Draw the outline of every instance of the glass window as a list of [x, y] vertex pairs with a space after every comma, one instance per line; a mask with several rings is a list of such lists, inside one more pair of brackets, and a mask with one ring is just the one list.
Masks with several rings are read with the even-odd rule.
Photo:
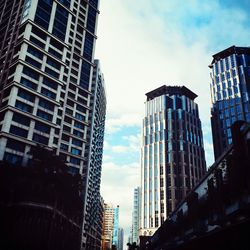
[[77, 149], [72, 147], [71, 149], [71, 153], [75, 155], [81, 155], [81, 150]]
[[48, 145], [48, 138], [44, 136], [34, 133], [33, 136], [33, 140], [36, 142], [41, 143], [47, 145]]
[[24, 74], [36, 80], [39, 80], [39, 73], [38, 73], [35, 71], [25, 66], [23, 68], [23, 74]]
[[10, 129], [10, 133], [26, 138], [27, 138], [28, 132], [28, 131], [19, 127], [12, 125], [11, 125]]
[[38, 89], [37, 88], [37, 84], [25, 78], [21, 77], [20, 83], [25, 86], [34, 90]]
[[70, 157], [70, 163], [78, 165], [80, 165], [80, 159], [74, 157]]
[[27, 112], [32, 113], [33, 109], [33, 107], [29, 105], [24, 103], [17, 100], [16, 101], [15, 107], [25, 112]]
[[42, 99], [40, 99], [39, 102], [39, 106], [40, 106], [51, 111], [54, 111], [54, 104], [53, 104], [50, 102], [46, 100]]
[[4, 160], [12, 164], [17, 165], [21, 164], [22, 160], [22, 157], [11, 153], [5, 152], [3, 160]]
[[35, 125], [35, 129], [41, 132], [48, 133], [49, 135], [50, 131], [50, 126], [47, 125], [43, 123], [36, 121]]
[[38, 116], [43, 119], [50, 121], [52, 121], [53, 116], [52, 115], [45, 112], [41, 110], [38, 110], [37, 112], [37, 116]]
[[41, 94], [42, 94], [47, 97], [52, 99], [56, 99], [56, 94], [55, 93], [48, 90], [42, 87], [41, 90]]
[[35, 96], [27, 91], [23, 90], [24, 89], [19, 88], [18, 92], [18, 96], [28, 101], [33, 102], [35, 101]]
[[14, 113], [12, 119], [14, 121], [23, 125], [28, 126], [30, 125], [30, 118], [27, 117], [18, 113]]
[[46, 77], [44, 77], [43, 80], [43, 84], [44, 84], [49, 87], [55, 89], [56, 91], [58, 87], [58, 83]]
[[80, 147], [82, 146], [82, 141], [78, 140], [79, 139], [72, 138], [72, 144]]
[[40, 59], [41, 61], [43, 58], [43, 53], [37, 49], [33, 48], [35, 47], [29, 46], [27, 50], [27, 52]]
[[16, 140], [11, 139], [9, 138], [6, 145], [7, 148], [22, 152], [26, 151], [25, 150], [25, 144]]

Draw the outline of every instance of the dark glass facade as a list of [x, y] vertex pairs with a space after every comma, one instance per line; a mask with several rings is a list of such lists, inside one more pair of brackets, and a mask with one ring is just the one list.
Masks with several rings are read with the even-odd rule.
[[233, 46], [214, 55], [213, 60], [210, 66], [211, 70], [211, 83], [210, 85], [212, 102], [211, 117], [214, 151], [215, 160], [219, 157], [232, 141], [232, 136], [230, 128], [233, 123], [238, 120], [244, 120], [250, 123], [250, 104], [249, 99], [250, 95], [250, 49], [248, 48]]

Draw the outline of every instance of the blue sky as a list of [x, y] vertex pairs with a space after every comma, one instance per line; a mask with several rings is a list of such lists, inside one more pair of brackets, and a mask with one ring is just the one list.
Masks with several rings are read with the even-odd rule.
[[210, 121], [210, 95], [209, 91], [210, 73], [208, 66], [212, 60], [212, 55], [232, 45], [241, 46], [250, 46], [250, 1], [246, 0], [156, 0], [100, 0], [100, 12], [97, 36], [96, 57], [100, 59], [105, 79], [107, 95], [107, 114], [101, 192], [105, 201], [120, 205], [120, 224], [125, 230], [125, 242], [127, 238], [132, 218], [132, 210], [133, 188], [140, 184], [140, 157], [141, 127], [144, 111], [145, 93], [164, 84], [169, 85], [185, 85], [198, 95], [196, 101], [199, 106], [202, 124], [207, 163], [209, 167], [213, 162], [213, 154]]

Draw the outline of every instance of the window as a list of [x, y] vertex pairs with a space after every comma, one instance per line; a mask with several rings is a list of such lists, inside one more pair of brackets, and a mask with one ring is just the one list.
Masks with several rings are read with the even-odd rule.
[[47, 67], [45, 67], [45, 72], [52, 76], [53, 77], [60, 79], [59, 78], [59, 73], [58, 73], [51, 69]]
[[51, 111], [54, 111], [54, 104], [53, 104], [50, 102], [43, 99], [40, 99], [39, 102], [39, 106], [40, 106]]
[[9, 138], [6, 145], [7, 148], [22, 152], [26, 151], [25, 150], [25, 144], [16, 140], [11, 139]]
[[57, 90], [58, 86], [58, 83], [46, 77], [44, 77], [43, 80], [43, 84], [47, 86], [56, 90]]
[[30, 125], [30, 119], [27, 117], [18, 113], [14, 113], [13, 116], [12, 120], [23, 125], [28, 126]]
[[47, 97], [52, 99], [56, 99], [56, 94], [42, 87], [41, 91], [41, 95], [42, 94]]
[[25, 86], [34, 90], [38, 89], [37, 88], [37, 84], [33, 83], [32, 81], [28, 80], [27, 79], [22, 77], [20, 81], [21, 84]]
[[77, 149], [72, 147], [71, 149], [71, 153], [75, 155], [81, 155], [82, 151], [81, 153], [81, 150]]
[[32, 35], [30, 38], [30, 41], [38, 46], [43, 49], [45, 48], [45, 44], [34, 37]]
[[35, 17], [34, 22], [40, 26], [47, 30], [49, 25], [51, 12], [53, 1], [51, 0], [39, 0], [38, 3]]
[[27, 112], [32, 113], [33, 109], [33, 107], [29, 105], [24, 103], [17, 100], [16, 101], [15, 107], [25, 112]]
[[22, 160], [22, 157], [11, 153], [5, 152], [3, 160], [4, 160], [12, 164], [17, 165], [21, 164]]
[[75, 120], [74, 125], [76, 128], [84, 129], [84, 125], [83, 124], [76, 121]]
[[43, 119], [50, 121], [52, 121], [53, 116], [52, 115], [45, 112], [41, 110], [38, 110], [37, 112], [37, 116], [38, 116]]
[[35, 71], [25, 66], [23, 68], [23, 74], [24, 74], [36, 80], [39, 80], [39, 73], [38, 73]]
[[19, 88], [18, 92], [18, 96], [28, 101], [33, 102], [35, 101], [35, 96], [27, 91], [23, 90], [24, 89]]
[[51, 48], [49, 48], [48, 52], [50, 53], [59, 59], [62, 59], [62, 55], [53, 49]]
[[85, 135], [81, 132], [75, 129], [73, 130], [73, 134], [80, 138], [83, 138], [84, 136]]
[[48, 145], [48, 138], [44, 136], [34, 133], [33, 136], [33, 140], [36, 142], [41, 143], [47, 145]]
[[41, 63], [40, 63], [28, 56], [26, 56], [25, 61], [30, 64], [34, 66], [35, 67], [40, 69], [41, 67]]
[[41, 132], [48, 133], [49, 135], [50, 131], [50, 126], [47, 125], [43, 123], [36, 121], [35, 125], [35, 129]]
[[82, 147], [82, 141], [78, 140], [79, 139], [72, 138], [72, 144], [76, 146]]
[[17, 135], [21, 137], [27, 138], [28, 132], [27, 130], [23, 129], [13, 125], [11, 125], [10, 129], [10, 133]]
[[68, 145], [61, 143], [60, 148], [61, 150], [68, 151]]
[[27, 50], [27, 52], [40, 59], [41, 61], [43, 58], [43, 53], [37, 49], [33, 48], [35, 47], [29, 46]]
[[48, 64], [53, 67], [59, 70], [60, 70], [61, 66], [60, 63], [59, 63], [55, 60], [51, 58], [48, 57], [47, 60], [47, 64]]
[[75, 116], [75, 118], [81, 121], [85, 121], [85, 116], [78, 113], [76, 113]]
[[70, 163], [78, 165], [80, 165], [80, 159], [74, 157], [70, 157]]

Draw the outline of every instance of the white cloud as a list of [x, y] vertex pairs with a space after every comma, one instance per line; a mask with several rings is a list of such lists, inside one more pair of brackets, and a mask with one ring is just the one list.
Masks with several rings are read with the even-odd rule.
[[[203, 127], [205, 150], [208, 164], [212, 163], [213, 157], [210, 121], [210, 92], [209, 85], [210, 81], [208, 64], [212, 61], [212, 55], [225, 48], [240, 42], [239, 46], [248, 46], [249, 40], [249, 26], [242, 26], [247, 16], [238, 8], [230, 9], [226, 6], [220, 6], [218, 1], [202, 1], [194, 0], [184, 1], [180, 0], [172, 1], [161, 0], [157, 1], [143, 0], [101, 0], [96, 57], [101, 60], [102, 68], [105, 78], [107, 93], [107, 110], [106, 133], [111, 134], [120, 130], [124, 127], [141, 127], [144, 111], [145, 93], [154, 89], [164, 84], [169, 85], [185, 85], [198, 95], [196, 101], [199, 105], [200, 115]], [[131, 211], [134, 183], [140, 173], [137, 167], [115, 165], [110, 162], [103, 165], [102, 192], [105, 200], [120, 204], [122, 225], [127, 228], [131, 223]], [[112, 142], [106, 152], [125, 152], [130, 153], [131, 149], [138, 150], [140, 137], [132, 137], [128, 138], [127, 144], [118, 145]]]

